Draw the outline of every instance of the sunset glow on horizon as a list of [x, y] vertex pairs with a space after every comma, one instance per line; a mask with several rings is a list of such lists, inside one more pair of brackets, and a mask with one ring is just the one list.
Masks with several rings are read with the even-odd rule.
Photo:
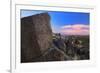
[[70, 25], [62, 26], [60, 30], [60, 33], [64, 35], [89, 35], [89, 25], [79, 24], [73, 24], [75, 25]]

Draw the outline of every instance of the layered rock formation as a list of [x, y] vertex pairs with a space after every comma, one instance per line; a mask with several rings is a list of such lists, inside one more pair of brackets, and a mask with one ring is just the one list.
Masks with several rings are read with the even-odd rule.
[[21, 18], [21, 62], [28, 62], [39, 61], [39, 59], [37, 60], [36, 58], [40, 57], [44, 52], [50, 48], [52, 41], [52, 32], [50, 24], [50, 15], [49, 17], [48, 13], [42, 13], [40, 14], [34, 15], [27, 17]]

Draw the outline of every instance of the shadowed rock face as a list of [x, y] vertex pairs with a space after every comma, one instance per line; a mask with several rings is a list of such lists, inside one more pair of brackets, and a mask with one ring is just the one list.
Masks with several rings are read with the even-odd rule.
[[51, 47], [52, 37], [52, 32], [50, 24], [50, 15], [49, 17], [48, 13], [42, 13], [40, 14], [39, 14], [27, 17], [21, 18], [21, 62], [31, 62], [35, 60], [35, 58], [39, 57], [42, 53], [49, 49], [50, 45]]
[[[50, 24], [50, 17], [48, 13], [43, 13], [35, 15], [34, 15], [27, 17], [21, 18], [21, 61], [22, 63], [29, 62], [39, 62], [56, 61], [72, 60], [89, 59], [89, 50], [88, 48], [90, 47], [85, 47], [81, 48], [77, 47], [78, 43], [75, 47], [75, 45], [72, 44], [73, 40], [72, 38], [67, 40], [66, 42], [63, 38], [62, 39], [60, 34], [56, 35], [53, 39], [52, 34], [52, 32]], [[74, 40], [75, 42], [75, 39]]]

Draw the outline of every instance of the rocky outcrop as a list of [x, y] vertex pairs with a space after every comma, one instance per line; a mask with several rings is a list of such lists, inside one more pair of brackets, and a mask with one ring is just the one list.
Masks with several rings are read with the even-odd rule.
[[50, 17], [48, 13], [42, 13], [40, 14], [34, 15], [27, 17], [21, 18], [21, 62], [31, 62], [36, 60], [37, 62], [38, 60], [34, 58], [37, 58], [47, 50], [48, 50], [51, 45], [52, 39], [52, 32], [50, 24]]
[[[74, 39], [72, 38], [76, 36], [70, 37], [72, 36], [65, 36], [69, 39], [65, 39], [61, 37], [60, 33], [56, 33], [54, 37], [52, 31], [50, 24], [50, 19], [51, 19], [48, 13], [42, 13], [40, 14], [34, 15], [22, 18], [21, 19], [21, 61], [22, 63], [31, 62], [39, 62], [56, 61], [73, 60], [78, 60], [89, 59], [89, 42], [83, 41], [87, 43], [86, 45], [81, 43], [80, 44], [77, 36], [77, 39]], [[81, 45], [86, 46], [87, 44], [87, 47], [78, 47]], [[87, 40], [89, 40], [89, 38], [83, 38], [83, 39]], [[81, 39], [79, 40], [82, 40], [82, 37]]]

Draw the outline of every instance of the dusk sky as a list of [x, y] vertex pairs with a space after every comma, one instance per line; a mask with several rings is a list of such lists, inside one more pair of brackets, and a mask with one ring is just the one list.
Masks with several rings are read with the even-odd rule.
[[54, 11], [56, 12], [52, 11], [42, 11], [28, 10], [21, 10], [21, 18], [24, 17], [33, 15], [42, 13], [47, 12], [48, 12], [51, 18], [51, 22], [50, 20], [51, 24], [51, 26], [54, 33], [60, 33], [66, 35], [89, 35], [89, 23], [90, 25], [89, 19], [90, 21], [89, 17], [90, 17], [89, 13], [75, 12], [58, 12]]

